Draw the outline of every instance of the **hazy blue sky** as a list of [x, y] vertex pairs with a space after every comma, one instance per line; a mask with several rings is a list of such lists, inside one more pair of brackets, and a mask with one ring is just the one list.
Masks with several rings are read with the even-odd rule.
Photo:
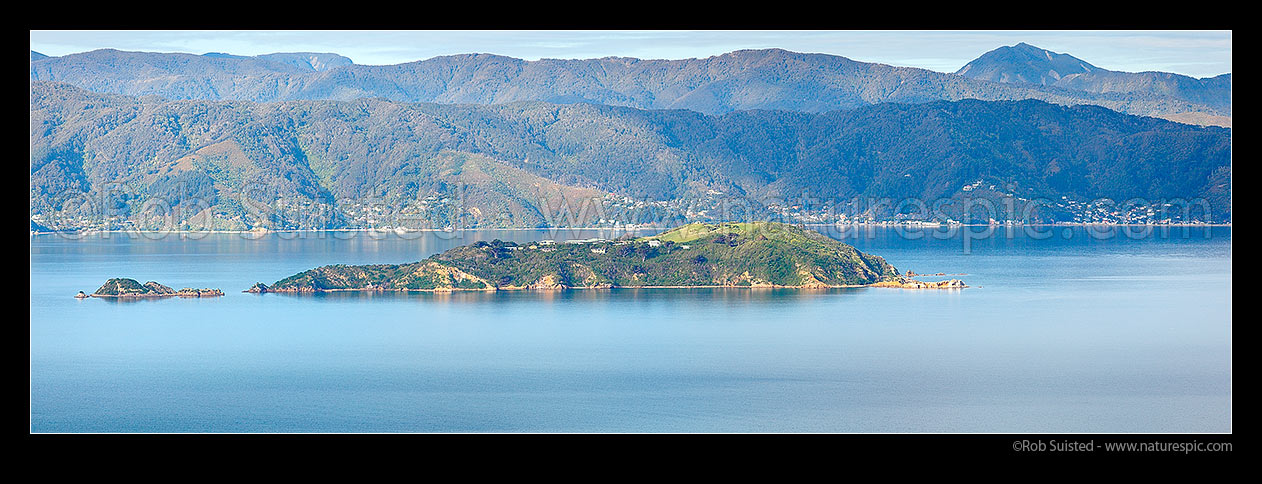
[[219, 51], [243, 56], [279, 52], [333, 52], [347, 56], [359, 64], [394, 64], [459, 53], [491, 53], [532, 60], [543, 58], [593, 58], [611, 56], [678, 59], [710, 56], [741, 49], [778, 47], [793, 51], [835, 54], [862, 61], [953, 72], [981, 54], [998, 47], [1023, 42], [1057, 52], [1070, 54], [1102, 68], [1124, 71], [1157, 70], [1201, 77], [1231, 72], [1232, 31], [31, 31], [31, 50], [55, 56], [104, 48], [136, 51], [202, 53]]

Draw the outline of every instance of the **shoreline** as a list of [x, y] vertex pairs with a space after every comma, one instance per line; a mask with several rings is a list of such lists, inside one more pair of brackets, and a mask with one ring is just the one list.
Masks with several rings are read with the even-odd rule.
[[671, 227], [645, 226], [639, 226], [634, 228], [618, 227], [554, 227], [532, 228], [466, 228], [450, 230], [438, 229], [409, 229], [405, 230], [385, 229], [317, 229], [255, 230], [121, 230], [57, 231], [30, 231], [30, 235], [46, 235], [69, 234], [79, 236], [103, 234], [169, 234], [173, 235], [196, 234], [206, 235], [213, 234], [232, 234], [255, 235], [321, 233], [371, 233], [393, 235], [398, 235], [420, 233], [448, 233], [495, 230], [500, 231], [551, 231], [574, 230], [609, 230], [624, 231], [647, 230], [664, 230]]
[[[338, 233], [369, 233], [387, 235], [419, 234], [428, 233], [451, 233], [475, 231], [603, 231], [621, 231], [664, 230], [671, 227], [659, 226], [646, 226], [624, 227], [574, 227], [498, 228], [463, 228], [450, 230], [440, 229], [325, 229], [244, 230], [100, 230], [30, 231], [30, 235], [57, 235], [62, 234], [78, 236], [105, 234], [144, 235], [148, 234], [177, 235], [196, 234], [200, 235], [221, 234], [236, 234], [260, 236], [275, 234]], [[881, 227], [911, 229], [931, 229], [959, 227], [1020, 228], [1033, 227], [1141, 227], [1164, 228], [1207, 227], [1231, 227], [1233, 223], [1178, 223], [1156, 224], [1088, 223], [1014, 224], [923, 224], [877, 223], [850, 223], [842, 224], [808, 223], [800, 224], [809, 227]], [[727, 222], [705, 222], [709, 223], [729, 223]]]
[[221, 297], [225, 294], [220, 292], [216, 294], [137, 294], [115, 295], [89, 294], [78, 299], [97, 298], [126, 299], [155, 298], [175, 297], [188, 298], [215, 297]]
[[312, 295], [328, 293], [445, 293], [468, 292], [494, 293], [503, 291], [518, 292], [557, 292], [569, 290], [604, 290], [627, 289], [779, 289], [814, 290], [869, 288], [915, 289], [960, 289], [972, 286], [958, 286], [954, 287], [938, 286], [934, 283], [912, 284], [897, 284], [886, 281], [870, 284], [847, 285], [797, 286], [767, 285], [701, 285], [679, 286], [620, 286], [598, 287], [590, 286], [543, 288], [519, 287], [487, 288], [480, 289], [466, 288], [413, 289], [353, 288], [348, 289], [292, 290], [241, 291], [244, 293], [257, 294], [281, 294]]

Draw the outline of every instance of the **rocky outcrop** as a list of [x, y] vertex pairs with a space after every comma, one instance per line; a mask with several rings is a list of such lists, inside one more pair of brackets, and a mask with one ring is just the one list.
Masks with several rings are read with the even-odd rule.
[[[111, 278], [89, 297], [112, 298], [163, 297], [177, 296], [182, 297], [213, 297], [222, 296], [223, 292], [218, 289], [208, 289], [184, 288], [177, 291], [169, 287], [154, 281], [149, 281], [143, 284], [133, 279], [125, 278]], [[76, 297], [88, 297], [81, 292]]]
[[152, 290], [137, 281], [133, 279], [123, 278], [113, 278], [108, 280], [91, 295], [94, 297], [124, 297], [148, 294]]
[[902, 278], [883, 281], [871, 285], [873, 287], [888, 287], [908, 289], [957, 289], [969, 287], [961, 280], [957, 279], [953, 279], [942, 281], [930, 282]]
[[224, 295], [223, 291], [216, 289], [202, 288], [204, 289], [190, 288], [183, 288], [170, 295], [181, 297], [216, 297]]
[[149, 281], [142, 286], [147, 289], [149, 294], [156, 295], [172, 295], [176, 293], [176, 291], [169, 287], [153, 281]]
[[302, 286], [300, 287], [268, 288], [265, 290], [256, 291], [248, 290], [245, 292], [272, 293], [285, 293], [308, 294], [329, 291], [324, 289], [319, 289], [307, 286]]
[[435, 289], [448, 290], [471, 290], [496, 291], [495, 285], [489, 281], [458, 268], [432, 262], [430, 262], [424, 265], [425, 269], [447, 283]]
[[538, 290], [561, 290], [566, 289], [570, 286], [560, 282], [560, 278], [554, 275], [547, 275], [526, 287], [527, 289]]

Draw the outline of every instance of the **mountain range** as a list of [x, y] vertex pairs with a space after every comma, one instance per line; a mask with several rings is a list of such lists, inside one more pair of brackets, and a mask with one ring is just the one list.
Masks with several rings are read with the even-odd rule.
[[889, 103], [919, 103], [973, 99], [993, 101], [1032, 99], [1066, 105], [1094, 104], [1125, 113], [1158, 117], [1192, 124], [1230, 126], [1230, 74], [1202, 80], [1165, 73], [1122, 73], [1097, 69], [1074, 58], [1021, 44], [987, 53], [954, 74], [856, 61], [836, 55], [800, 53], [778, 49], [744, 50], [700, 59], [648, 60], [620, 57], [570, 60], [548, 59], [530, 61], [489, 54], [452, 55], [395, 65], [358, 65], [337, 54], [296, 53], [249, 57], [229, 55], [127, 52], [107, 49], [56, 57], [32, 54], [30, 80], [63, 82], [97, 92], [142, 96], [153, 95], [172, 100], [240, 100], [264, 102], [295, 100], [348, 100], [379, 97], [398, 102], [456, 104], [500, 104], [518, 101], [540, 101], [563, 104], [590, 103], [646, 109], [685, 109], [711, 115], [758, 108], [816, 113]]
[[[31, 198], [33, 222], [56, 229], [73, 228], [90, 214], [143, 225], [155, 199], [181, 223], [216, 228], [314, 228], [371, 226], [406, 214], [438, 228], [460, 217], [468, 227], [552, 225], [550, 202], [598, 200], [604, 210], [741, 200], [767, 206], [804, 196], [838, 201], [858, 197], [935, 201], [968, 195], [1058, 200], [1203, 198], [1210, 201], [1213, 220], [1230, 220], [1231, 129], [1193, 126], [1086, 105], [1067, 106], [1038, 101], [935, 101], [912, 104], [884, 103], [833, 111], [742, 110], [710, 115], [690, 110], [650, 110], [598, 104], [521, 101], [492, 104], [416, 103], [377, 99], [266, 102], [168, 99], [96, 93], [58, 82], [31, 82]], [[860, 211], [879, 218], [897, 215], [898, 208], [866, 208]], [[1063, 215], [1035, 211], [1026, 221], [1054, 221]], [[692, 206], [686, 215], [701, 220], [717, 215]], [[288, 210], [304, 214], [302, 219], [281, 216]], [[591, 214], [580, 223], [599, 222]]]

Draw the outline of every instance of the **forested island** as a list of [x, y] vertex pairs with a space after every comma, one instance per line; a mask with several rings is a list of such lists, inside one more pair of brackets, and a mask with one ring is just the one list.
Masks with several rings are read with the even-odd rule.
[[507, 290], [634, 287], [766, 287], [821, 288], [870, 286], [917, 288], [966, 288], [962, 281], [925, 282], [907, 279], [881, 257], [863, 253], [851, 246], [799, 226], [771, 222], [707, 224], [693, 223], [650, 237], [537, 242], [525, 244], [495, 240], [456, 247], [418, 262], [405, 264], [349, 265], [327, 265], [295, 274], [269, 286], [259, 282], [245, 292], [310, 293], [341, 291], [408, 291]]

